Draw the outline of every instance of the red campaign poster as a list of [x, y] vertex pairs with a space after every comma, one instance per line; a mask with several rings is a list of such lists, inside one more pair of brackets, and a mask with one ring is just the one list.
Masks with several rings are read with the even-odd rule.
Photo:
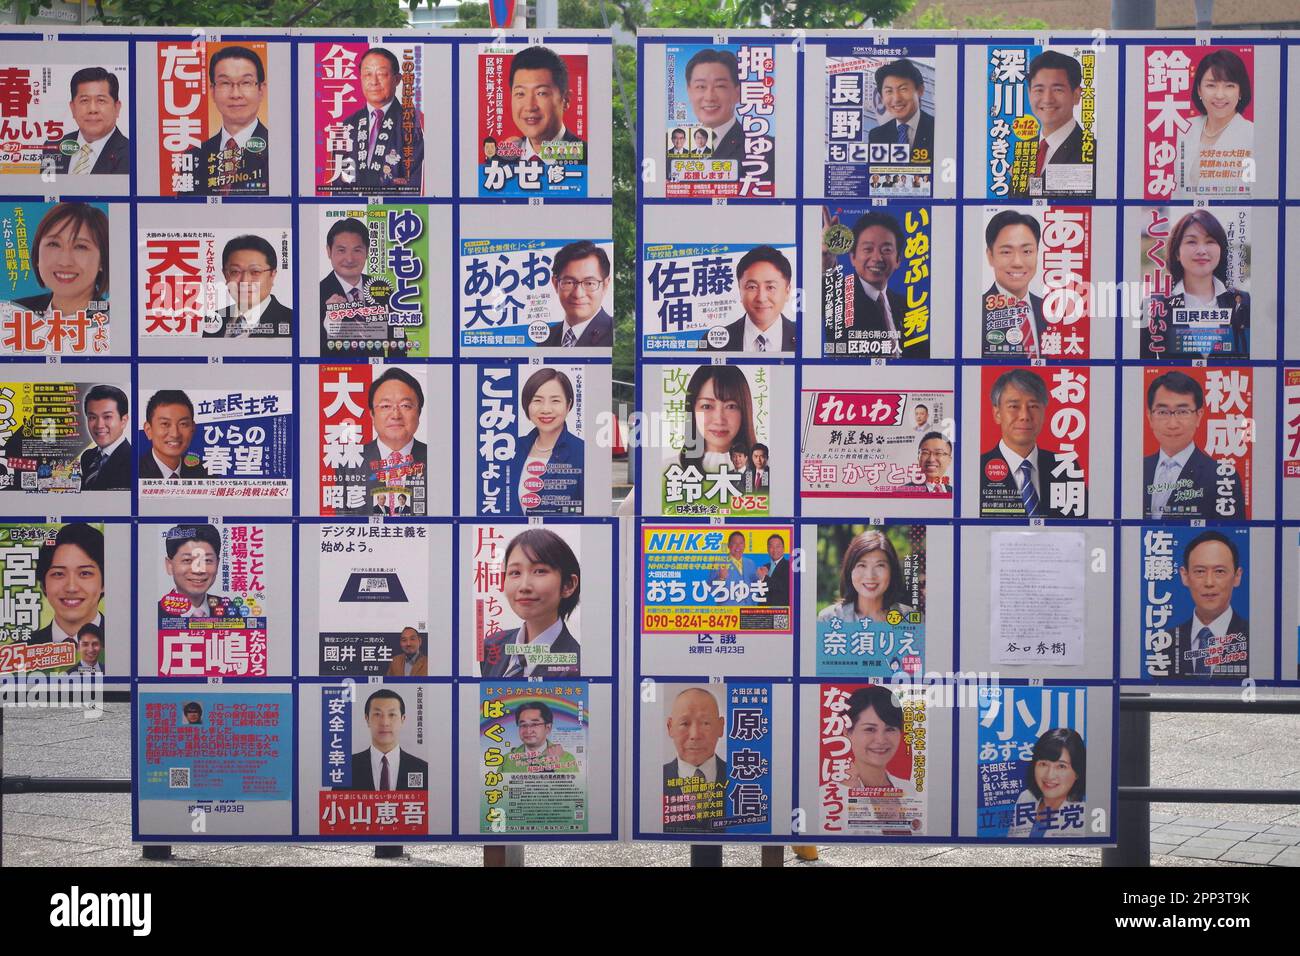
[[982, 372], [980, 397], [980, 516], [987, 517], [1075, 519], [1088, 517], [1087, 502], [1089, 451], [1089, 386], [1092, 370], [1086, 367], [985, 367]]

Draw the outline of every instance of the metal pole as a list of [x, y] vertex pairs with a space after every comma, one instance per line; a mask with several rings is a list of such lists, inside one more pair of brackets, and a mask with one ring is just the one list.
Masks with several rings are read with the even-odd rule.
[[[1107, 867], [1150, 867], [1150, 803], [1146, 800], [1121, 800], [1115, 811], [1115, 832], [1117, 847], [1102, 849], [1102, 866]], [[1150, 786], [1151, 744], [1150, 711], [1126, 710], [1121, 702], [1118, 739], [1120, 743], [1118, 759], [1119, 786]]]
[[723, 866], [722, 855], [722, 846], [718, 844], [711, 844], [707, 845], [690, 845], [690, 867], [719, 867]]
[[521, 844], [492, 844], [483, 846], [484, 868], [513, 867], [525, 867], [525, 846]]
[[1112, 0], [1111, 11], [1111, 29], [1140, 30], [1152, 30], [1156, 27], [1155, 0]]

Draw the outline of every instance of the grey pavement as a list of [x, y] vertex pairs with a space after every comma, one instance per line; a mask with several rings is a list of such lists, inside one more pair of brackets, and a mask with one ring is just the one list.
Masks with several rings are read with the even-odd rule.
[[[376, 860], [370, 845], [175, 844], [170, 862], [146, 862], [131, 839], [129, 795], [120, 794], [23, 794], [3, 797], [3, 866], [193, 866], [303, 865], [308, 866], [473, 866], [482, 864], [482, 848], [471, 844], [410, 844], [399, 860]], [[1160, 786], [1300, 789], [1300, 716], [1235, 717], [1192, 714], [1152, 714], [1153, 784]], [[1157, 805], [1152, 808], [1152, 865], [1157, 866], [1300, 866], [1300, 807], [1261, 805]], [[3, 768], [5, 775], [128, 777], [130, 759], [130, 724], [127, 704], [108, 705], [101, 720], [87, 720], [77, 711], [7, 710], [4, 717]], [[785, 864], [804, 866], [908, 865], [915, 866], [1065, 865], [1098, 866], [1102, 851], [1087, 847], [887, 846], [822, 846], [818, 862], [798, 861], [787, 848]], [[526, 859], [533, 864], [603, 866], [686, 866], [688, 847], [678, 843], [529, 845]], [[758, 865], [760, 848], [746, 844], [723, 849], [726, 865]]]

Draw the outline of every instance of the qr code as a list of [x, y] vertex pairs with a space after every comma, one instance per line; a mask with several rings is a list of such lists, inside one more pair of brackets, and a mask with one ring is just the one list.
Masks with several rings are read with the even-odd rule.
[[190, 780], [190, 768], [181, 768], [169, 768], [169, 788], [174, 789], [189, 789], [191, 785]]
[[407, 772], [407, 781], [409, 789], [424, 789], [424, 774], [421, 772]]
[[24, 471], [20, 473], [20, 485], [23, 490], [34, 490], [37, 486], [37, 474], [33, 471]]

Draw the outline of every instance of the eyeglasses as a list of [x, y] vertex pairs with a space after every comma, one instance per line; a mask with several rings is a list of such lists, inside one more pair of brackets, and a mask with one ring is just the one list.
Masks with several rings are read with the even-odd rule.
[[547, 726], [545, 722], [541, 721], [526, 721], [520, 723], [517, 725], [519, 729], [526, 729], [531, 730]]
[[234, 267], [227, 267], [223, 273], [228, 280], [242, 280], [246, 278], [257, 281], [263, 276], [276, 270], [265, 268], [259, 268], [241, 269]]
[[375, 405], [375, 411], [381, 414], [388, 414], [395, 410], [399, 411], [403, 414], [409, 414], [417, 410], [416, 402], [404, 401], [399, 403], [385, 402], [381, 402]]
[[233, 90], [237, 89], [242, 94], [246, 95], [252, 92], [261, 85], [257, 81], [249, 79], [245, 79], [237, 82], [232, 82], [228, 80], [218, 80], [214, 85], [217, 91], [227, 95]]
[[577, 280], [566, 277], [558, 280], [557, 285], [560, 291], [566, 293], [572, 293], [579, 285], [587, 294], [593, 294], [600, 290], [605, 280], [589, 279]]
[[1172, 409], [1161, 407], [1151, 411], [1152, 417], [1159, 420], [1167, 420], [1171, 418], [1175, 418], [1181, 420], [1186, 420], [1196, 415], [1198, 410], [1193, 408], [1183, 407]]
[[951, 457], [951, 453], [946, 451], [936, 451], [922, 450], [918, 453], [920, 458], [931, 458], [942, 459]]

